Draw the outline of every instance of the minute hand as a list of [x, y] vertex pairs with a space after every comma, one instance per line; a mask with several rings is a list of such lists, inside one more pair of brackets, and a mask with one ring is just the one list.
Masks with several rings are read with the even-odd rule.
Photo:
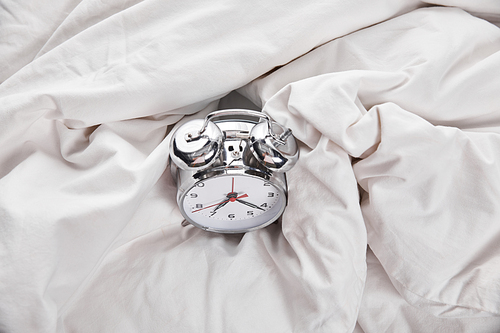
[[259, 209], [265, 211], [264, 209], [256, 205], [240, 199], [236, 198], [236, 202], [237, 201], [243, 204], [244, 204], [253, 208]]

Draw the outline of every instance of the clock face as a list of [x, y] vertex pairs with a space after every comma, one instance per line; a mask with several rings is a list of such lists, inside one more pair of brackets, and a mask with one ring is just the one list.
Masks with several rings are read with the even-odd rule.
[[242, 232], [262, 225], [266, 225], [277, 219], [282, 213], [286, 204], [285, 192], [272, 183], [262, 178], [248, 175], [237, 175], [225, 174], [200, 181], [187, 191], [182, 198], [181, 206], [184, 211], [184, 216], [191, 222], [202, 227], [221, 232]]

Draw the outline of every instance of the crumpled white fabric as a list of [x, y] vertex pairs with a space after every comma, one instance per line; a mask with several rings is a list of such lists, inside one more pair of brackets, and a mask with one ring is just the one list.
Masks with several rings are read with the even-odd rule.
[[499, 322], [498, 317], [464, 317], [452, 318], [435, 316], [426, 311], [426, 308], [421, 308], [410, 305], [398, 292], [387, 275], [382, 266], [371, 250], [367, 252], [367, 277], [364, 289], [363, 298], [358, 318], [358, 326], [354, 332], [370, 333], [387, 332], [395, 333], [398, 332], [413, 332], [417, 333], [438, 332], [470, 333], [469, 332], [487, 333], [498, 332]]
[[[26, 3], [1, 0], [0, 23], [0, 296], [0, 332], [322, 332], [383, 331], [394, 313], [412, 313], [414, 319], [398, 314], [391, 331], [447, 329], [443, 321], [420, 323], [431, 314], [451, 317], [499, 315], [497, 192], [499, 183], [497, 166], [498, 106], [499, 28], [459, 9], [441, 8], [415, 9], [423, 5], [420, 1], [281, 2], [228, 2], [98, 1], [94, 0]], [[221, 97], [243, 86], [239, 91], [292, 130], [300, 142], [301, 159], [288, 175], [290, 198], [282, 223], [244, 235], [219, 235], [180, 225], [182, 219], [175, 202], [175, 187], [167, 168], [168, 132], [180, 119], [198, 118], [217, 108]], [[454, 319], [449, 328], [462, 327], [464, 332], [474, 332], [474, 327], [487, 331], [500, 325], [497, 317], [488, 317], [477, 327], [468, 318]], [[397, 300], [377, 317], [371, 305], [382, 299]], [[392, 285], [374, 298], [370, 282], [381, 280]], [[369, 251], [367, 274], [366, 249], [368, 243], [382, 265], [376, 266]], [[500, 12], [493, 2], [484, 14], [495, 16]]]
[[[500, 31], [495, 26], [475, 18], [458, 9], [421, 9], [322, 46], [293, 63], [241, 90], [257, 103], [265, 103], [264, 110], [277, 120], [293, 129], [295, 136], [312, 148], [325, 137], [357, 159], [353, 168], [357, 181], [363, 190], [361, 206], [368, 233], [368, 243], [384, 267], [395, 287], [409, 303], [438, 316], [487, 316], [500, 314], [500, 274], [496, 268], [499, 263], [500, 212], [498, 208], [500, 177], [497, 148], [500, 141], [497, 87], [500, 83], [497, 73], [500, 69]], [[303, 73], [312, 73], [316, 76], [302, 79]], [[402, 35], [401, 30], [410, 32]]]

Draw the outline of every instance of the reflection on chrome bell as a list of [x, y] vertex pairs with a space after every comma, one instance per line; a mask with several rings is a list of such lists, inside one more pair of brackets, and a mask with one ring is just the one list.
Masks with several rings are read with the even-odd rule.
[[202, 169], [209, 166], [215, 162], [221, 150], [223, 136], [221, 130], [214, 124], [209, 122], [202, 133], [199, 132], [204, 124], [204, 120], [200, 119], [196, 119], [186, 123], [177, 129], [173, 136], [170, 147], [170, 156], [175, 164], [182, 169], [187, 170], [193, 170]]
[[255, 126], [251, 131], [250, 136], [251, 145], [250, 148], [255, 158], [270, 170], [278, 172], [285, 172], [290, 170], [295, 164], [299, 155], [298, 148], [295, 139], [291, 134], [290, 130], [273, 121], [271, 122], [261, 122]]

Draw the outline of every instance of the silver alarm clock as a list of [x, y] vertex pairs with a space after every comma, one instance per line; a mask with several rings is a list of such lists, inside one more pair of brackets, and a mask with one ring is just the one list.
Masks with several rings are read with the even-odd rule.
[[297, 161], [299, 155], [296, 142], [290, 130], [271, 120], [265, 113], [251, 110], [235, 109], [214, 111], [202, 119], [191, 120], [179, 127], [172, 135], [170, 145], [171, 171], [177, 185], [177, 202], [181, 212], [187, 222], [204, 230], [223, 233], [242, 233], [265, 227], [278, 219], [282, 214], [287, 204], [287, 184], [285, 172], [291, 169]]

